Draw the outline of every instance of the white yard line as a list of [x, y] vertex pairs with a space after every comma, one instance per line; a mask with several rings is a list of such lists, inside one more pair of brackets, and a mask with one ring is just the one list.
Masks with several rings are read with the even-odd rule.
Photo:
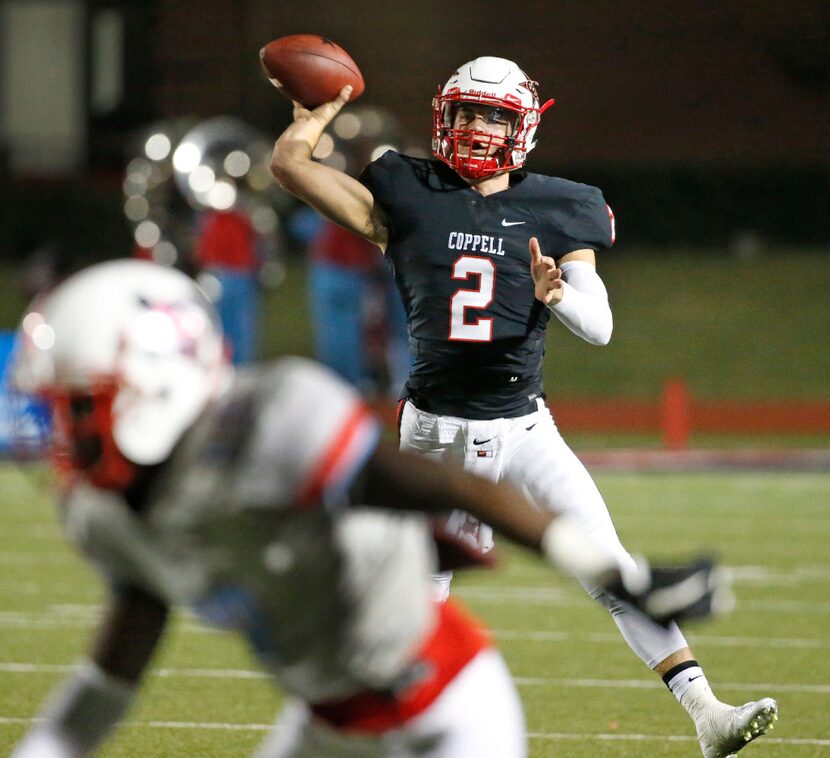
[[[270, 679], [269, 675], [259, 670], [231, 669], [175, 668], [159, 668], [150, 670], [149, 675], [164, 678], [206, 678], [229, 679]], [[46, 664], [24, 663], [0, 663], [0, 673], [67, 673], [80, 669], [78, 664]]]
[[[662, 689], [666, 686], [658, 679], [603, 679], [514, 677], [514, 682], [519, 686], [542, 686], [580, 688], [622, 689]], [[830, 694], [830, 685], [822, 684], [812, 685], [804, 684], [746, 683], [718, 682], [712, 682], [717, 689], [770, 691], [774, 693], [787, 692], [802, 694]]]
[[[635, 741], [668, 742], [696, 742], [696, 738], [686, 735], [609, 734], [528, 732], [528, 737], [535, 740], [562, 741]], [[145, 721], [127, 721], [120, 726], [141, 729], [177, 729], [200, 730], [254, 731], [270, 731], [274, 724], [203, 722]], [[830, 740], [811, 738], [777, 738], [766, 736], [762, 738], [765, 744], [791, 745], [830, 746]], [[6, 717], [0, 717], [0, 725], [27, 725], [35, 723], [37, 719]]]
[[[98, 622], [100, 606], [61, 606], [47, 613], [0, 611], [0, 628], [42, 629], [49, 628], [89, 628]], [[700, 635], [687, 635], [693, 643], [715, 647], [741, 647], [775, 649], [827, 649], [830, 645], [830, 640], [815, 638], [795, 638]], [[541, 643], [564, 642], [577, 640], [600, 644], [618, 644], [621, 636], [614, 632], [598, 632], [590, 633], [549, 630], [496, 630], [492, 632], [497, 639], [528, 641]], [[221, 634], [225, 632], [201, 624], [188, 615], [184, 615], [180, 623], [182, 628], [193, 634]]]
[[[668, 742], [697, 742], [696, 737], [684, 735], [657, 735], [635, 734], [611, 734], [549, 733], [529, 732], [528, 737], [532, 739], [547, 740], [577, 740], [582, 741], [586, 740], [603, 741], [645, 741]], [[775, 738], [767, 735], [762, 738], [764, 744], [826, 746], [830, 746], [830, 740], [826, 739], [800, 738]]]
[[[513, 677], [518, 686], [538, 686], [615, 689], [661, 689], [665, 686], [657, 679], [616, 679]], [[148, 675], [163, 678], [194, 678], [256, 680], [269, 679], [269, 675], [259, 670], [231, 669], [178, 668], [154, 668]], [[717, 682], [716, 686], [720, 689], [751, 690], [763, 690], [773, 692], [788, 692], [804, 694], [830, 694], [830, 685], [821, 684], [739, 683]], [[78, 669], [78, 665], [66, 664], [0, 663], [0, 673], [11, 674], [54, 673], [68, 673]]]
[[[687, 635], [690, 641], [705, 646], [801, 649], [827, 649], [829, 641], [821, 639], [750, 637], [742, 637], [703, 635]], [[616, 643], [620, 641], [620, 635], [615, 633], [588, 633], [548, 631], [508, 630], [494, 630], [493, 634], [500, 640], [519, 640], [539, 642], [558, 642], [574, 640], [582, 640], [594, 643]]]

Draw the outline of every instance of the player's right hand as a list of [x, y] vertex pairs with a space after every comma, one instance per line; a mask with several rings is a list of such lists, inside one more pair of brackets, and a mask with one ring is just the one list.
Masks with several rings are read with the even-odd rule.
[[346, 85], [340, 92], [338, 97], [311, 110], [297, 101], [293, 101], [293, 120], [278, 138], [274, 148], [275, 157], [278, 152], [285, 154], [300, 150], [303, 154], [297, 157], [308, 159], [319, 141], [325, 129], [348, 101], [353, 89], [351, 85]]
[[313, 146], [315, 146], [323, 132], [348, 101], [353, 89], [352, 85], [345, 85], [336, 99], [310, 110], [297, 101], [293, 101], [293, 124], [285, 131], [289, 131], [293, 128], [300, 134], [307, 135], [313, 139]]

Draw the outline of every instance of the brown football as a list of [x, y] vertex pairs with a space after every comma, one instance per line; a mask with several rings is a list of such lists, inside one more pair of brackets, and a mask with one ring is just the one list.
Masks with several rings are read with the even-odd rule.
[[282, 94], [311, 108], [334, 99], [345, 85], [350, 84], [353, 88], [349, 101], [357, 99], [366, 88], [362, 74], [352, 58], [342, 47], [322, 36], [307, 34], [297, 34], [279, 38], [270, 42], [260, 50], [260, 58], [263, 69], [272, 83]]

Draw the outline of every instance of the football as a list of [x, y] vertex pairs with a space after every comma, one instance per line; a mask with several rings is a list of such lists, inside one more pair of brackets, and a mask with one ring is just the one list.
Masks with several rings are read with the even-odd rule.
[[282, 37], [271, 41], [260, 50], [260, 60], [267, 77], [281, 93], [309, 108], [313, 108], [334, 99], [345, 85], [353, 85], [350, 101], [357, 99], [365, 89], [364, 79], [356, 63], [344, 49], [332, 41], [322, 36], [307, 34], [299, 34]]

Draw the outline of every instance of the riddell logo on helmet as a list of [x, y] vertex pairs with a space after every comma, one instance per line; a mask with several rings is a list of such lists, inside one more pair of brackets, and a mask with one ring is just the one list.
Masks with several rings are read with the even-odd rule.
[[502, 95], [498, 95], [497, 93], [480, 90], [467, 89], [462, 92], [461, 88], [453, 87], [446, 92], [444, 96], [450, 98], [455, 95], [462, 95], [466, 97], [474, 97], [485, 98], [493, 100], [497, 100], [521, 106], [522, 102], [520, 98], [514, 95], [509, 93]]
[[[496, 93], [479, 90], [468, 89], [463, 91], [464, 95], [474, 96], [478, 97], [497, 98]], [[456, 94], [462, 94], [462, 90], [458, 86], [450, 89], [446, 92], [446, 96], [450, 96]]]

